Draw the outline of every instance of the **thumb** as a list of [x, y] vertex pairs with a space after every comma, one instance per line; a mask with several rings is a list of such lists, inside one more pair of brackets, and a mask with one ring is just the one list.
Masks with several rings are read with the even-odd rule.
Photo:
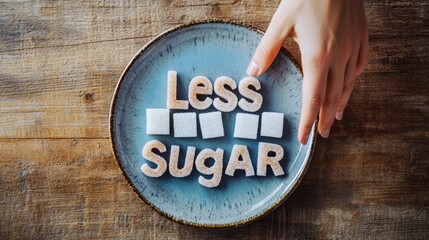
[[292, 16], [286, 7], [285, 4], [286, 1], [282, 1], [279, 6], [274, 15], [269, 25], [267, 30], [257, 48], [247, 70], [247, 75], [254, 77], [263, 74], [268, 68], [272, 63], [277, 55], [285, 39], [289, 34], [292, 30], [293, 26]]

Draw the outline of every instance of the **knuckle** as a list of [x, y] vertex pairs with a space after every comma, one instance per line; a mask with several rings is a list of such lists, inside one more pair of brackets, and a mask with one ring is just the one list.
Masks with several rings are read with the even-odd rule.
[[303, 58], [307, 63], [308, 65], [315, 66], [326, 66], [330, 64], [332, 53], [331, 49], [327, 48], [313, 48], [309, 51], [305, 51], [303, 54]]
[[321, 94], [317, 94], [319, 95], [316, 95], [310, 98], [309, 102], [311, 107], [316, 109], [320, 109], [322, 105], [323, 101], [323, 96]]
[[340, 103], [341, 99], [341, 95], [333, 95], [335, 96], [328, 97], [325, 102], [328, 105], [338, 105]]
[[320, 50], [314, 53], [314, 55], [312, 55], [312, 60], [313, 64], [322, 65], [328, 65], [330, 61], [331, 56], [331, 52], [327, 49], [322, 49], [324, 50]]

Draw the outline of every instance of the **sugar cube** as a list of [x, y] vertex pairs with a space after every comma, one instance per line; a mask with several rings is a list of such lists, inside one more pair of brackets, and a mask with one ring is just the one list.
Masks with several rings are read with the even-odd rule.
[[146, 110], [146, 133], [149, 135], [169, 135], [170, 133], [170, 114], [169, 109], [149, 108], [147, 109]]
[[224, 136], [224, 130], [221, 112], [217, 111], [215, 112], [211, 112], [199, 114], [199, 120], [203, 139], [215, 138]]
[[187, 112], [185, 113], [174, 113], [173, 116], [174, 133], [174, 137], [197, 137], [197, 126], [196, 113], [194, 112]]
[[284, 118], [284, 113], [272, 112], [264, 112], [262, 113], [261, 122], [261, 128], [260, 135], [263, 136], [268, 137], [281, 138], [283, 134]]
[[259, 115], [244, 113], [237, 113], [236, 118], [235, 124], [234, 135], [235, 138], [256, 139], [257, 137], [258, 130], [259, 124]]

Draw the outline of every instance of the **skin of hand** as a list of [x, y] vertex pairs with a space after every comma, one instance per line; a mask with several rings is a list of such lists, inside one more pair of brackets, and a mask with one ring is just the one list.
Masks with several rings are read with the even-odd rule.
[[335, 119], [341, 120], [355, 83], [355, 79], [361, 74], [368, 63], [369, 53], [368, 31], [363, 1], [359, 0], [283, 0], [276, 11], [257, 49], [247, 70], [248, 76], [257, 76], [263, 74], [275, 59], [286, 37], [291, 36], [298, 43], [301, 53], [303, 72], [302, 107], [298, 135], [298, 140], [303, 144], [307, 143], [314, 122], [319, 114], [318, 130], [323, 139], [328, 137]]

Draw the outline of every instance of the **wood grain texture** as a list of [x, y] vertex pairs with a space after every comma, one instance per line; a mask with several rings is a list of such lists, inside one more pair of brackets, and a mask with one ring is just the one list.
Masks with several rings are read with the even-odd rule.
[[[216, 230], [192, 228], [171, 222], [158, 214], [140, 200], [127, 184], [118, 167], [110, 146], [108, 124], [110, 102], [119, 77], [129, 61], [140, 48], [154, 37], [171, 27], [194, 20], [213, 19], [228, 19], [266, 29], [279, 1], [265, 1], [164, 0], [160, 1], [106, 0], [95, 1], [7, 0], [0, 3], [0, 239], [245, 239], [427, 239], [429, 235], [429, 79], [429, 4], [424, 0], [365, 1], [370, 35], [370, 63], [364, 74], [358, 79], [343, 120], [335, 124], [329, 139], [319, 139], [311, 165], [303, 180], [291, 197], [275, 211], [262, 219], [239, 228]], [[298, 46], [288, 39], [285, 44], [295, 58], [300, 59]]]

